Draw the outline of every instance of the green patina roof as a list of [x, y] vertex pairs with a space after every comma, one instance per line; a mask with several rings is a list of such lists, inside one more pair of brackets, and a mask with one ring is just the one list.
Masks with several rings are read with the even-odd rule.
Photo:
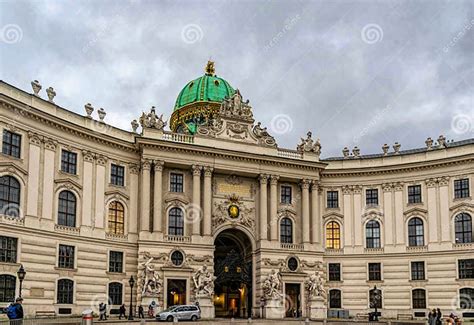
[[178, 96], [175, 104], [174, 111], [178, 110], [186, 105], [197, 102], [211, 102], [220, 103], [227, 97], [234, 95], [235, 91], [226, 80], [210, 74], [205, 74], [205, 75], [189, 82], [181, 91]]

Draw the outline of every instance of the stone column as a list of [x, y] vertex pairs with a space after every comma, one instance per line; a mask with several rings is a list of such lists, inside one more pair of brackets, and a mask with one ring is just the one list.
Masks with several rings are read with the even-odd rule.
[[154, 161], [154, 187], [153, 210], [153, 232], [162, 232], [162, 174], [164, 162], [160, 161]]
[[270, 178], [270, 218], [271, 236], [271, 240], [274, 241], [278, 240], [278, 225], [279, 227], [277, 211], [278, 205], [278, 189], [277, 185], [278, 185], [279, 176], [273, 174]]
[[395, 245], [395, 240], [396, 236], [395, 229], [395, 221], [393, 217], [393, 184], [389, 183], [382, 184], [383, 198], [384, 228], [385, 235], [384, 242], [385, 246], [391, 245]]
[[301, 227], [302, 233], [302, 242], [305, 243], [309, 243], [310, 241], [310, 217], [309, 194], [309, 190], [310, 182], [308, 179], [304, 179], [301, 181], [302, 195], [302, 223]]
[[92, 210], [93, 202], [93, 186], [94, 174], [93, 176], [94, 169], [94, 165], [95, 155], [91, 152], [84, 150], [83, 153], [83, 188], [82, 211], [82, 221], [80, 225], [90, 227], [92, 226], [92, 222], [93, 208]]
[[201, 174], [202, 166], [192, 165], [193, 177], [193, 181], [192, 204], [192, 208], [186, 214], [189, 219], [188, 219], [192, 224], [192, 235], [200, 235], [201, 205], [200, 206], [201, 190], [200, 192]]
[[402, 245], [405, 244], [405, 227], [404, 218], [398, 216], [403, 216], [404, 206], [403, 183], [399, 182], [395, 182], [393, 187], [394, 191], [394, 206], [395, 204], [394, 210], [395, 226], [396, 240], [396, 244]]
[[268, 239], [267, 234], [267, 225], [268, 227], [267, 220], [267, 187], [268, 175], [262, 174], [259, 176], [260, 184], [260, 194], [259, 203], [260, 207], [259, 211], [260, 229], [260, 239], [262, 240], [266, 240]]
[[39, 187], [40, 165], [41, 145], [41, 141], [40, 136], [32, 132], [28, 132], [29, 140], [29, 152], [28, 175], [28, 184], [27, 205], [26, 214], [30, 216], [38, 217], [38, 199]]
[[49, 139], [45, 139], [44, 148], [43, 176], [42, 203], [42, 218], [47, 219], [53, 219], [54, 183], [55, 166], [58, 166], [55, 163], [55, 153], [57, 146], [57, 142], [53, 140]]
[[451, 242], [451, 227], [447, 227], [450, 223], [450, 218], [449, 213], [450, 215], [449, 204], [450, 199], [449, 190], [449, 176], [444, 176], [438, 180], [439, 190], [439, 194], [438, 198], [439, 202], [439, 216], [438, 220], [439, 224], [444, 226], [438, 228], [441, 233], [437, 235], [439, 239], [444, 242]]
[[212, 197], [212, 179], [213, 167], [204, 167], [204, 181], [203, 216], [203, 232], [205, 236], [209, 236], [212, 234], [211, 221], [212, 215], [211, 217]]
[[[425, 181], [427, 188], [427, 199], [426, 197], [428, 211], [429, 221], [429, 225], [425, 224], [424, 227], [424, 244], [427, 245], [430, 243], [438, 242], [438, 216], [439, 212], [438, 208], [437, 191], [438, 181], [434, 178], [430, 178]], [[446, 224], [445, 227], [449, 227]]]
[[134, 234], [138, 233], [138, 218], [139, 212], [138, 208], [139, 192], [139, 173], [140, 169], [138, 164], [129, 164], [129, 175], [130, 179], [129, 183], [130, 189], [130, 210], [128, 214], [128, 232]]
[[141, 188], [141, 192], [140, 199], [141, 197], [140, 227], [140, 231], [149, 232], [150, 230], [150, 177], [151, 161], [148, 159], [143, 159], [141, 166], [142, 171]]
[[105, 220], [104, 216], [105, 196], [106, 170], [107, 157], [102, 156], [98, 156], [96, 160], [96, 170], [95, 203], [95, 228], [107, 229], [107, 227], [104, 221]]
[[353, 237], [351, 236], [354, 225], [354, 221], [352, 205], [352, 186], [346, 185], [342, 187], [343, 201], [342, 199], [343, 207], [344, 222], [343, 229], [344, 227], [343, 233], [344, 243], [341, 242], [341, 248], [344, 246], [348, 248], [353, 246]]
[[312, 237], [312, 243], [321, 243], [321, 225], [319, 213], [319, 183], [316, 179], [311, 182], [311, 215]]

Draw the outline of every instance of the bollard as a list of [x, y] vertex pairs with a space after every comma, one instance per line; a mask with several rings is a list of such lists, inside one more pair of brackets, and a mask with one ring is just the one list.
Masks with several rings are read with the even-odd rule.
[[178, 323], [178, 319], [177, 316], [174, 316], [173, 321], [173, 323]]
[[310, 323], [309, 318], [306, 318], [305, 321], [305, 325], [309, 325]]
[[248, 318], [247, 322], [248, 324], [252, 323], [252, 318]]
[[87, 309], [82, 312], [82, 320], [81, 324], [84, 325], [92, 325], [93, 323], [93, 312], [91, 309]]

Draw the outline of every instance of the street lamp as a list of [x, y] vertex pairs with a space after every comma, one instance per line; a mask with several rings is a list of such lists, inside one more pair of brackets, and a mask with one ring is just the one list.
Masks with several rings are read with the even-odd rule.
[[128, 320], [133, 320], [133, 289], [135, 282], [135, 281], [132, 274], [129, 280], [129, 284], [131, 289], [130, 298], [130, 308], [129, 313]]
[[19, 297], [23, 296], [22, 295], [22, 283], [25, 278], [26, 274], [26, 272], [22, 264], [20, 264], [20, 267], [18, 271], [17, 270], [17, 275], [20, 283], [19, 290]]
[[374, 293], [373, 304], [375, 309], [374, 320], [375, 321], [379, 321], [377, 309], [377, 306], [380, 299], [381, 301], [381, 295], [379, 294], [380, 290], [374, 285], [374, 290], [373, 288]]

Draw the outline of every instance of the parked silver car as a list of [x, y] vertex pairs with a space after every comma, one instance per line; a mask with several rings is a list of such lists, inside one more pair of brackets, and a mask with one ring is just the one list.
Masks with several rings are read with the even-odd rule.
[[187, 320], [195, 321], [201, 318], [201, 312], [198, 306], [194, 305], [176, 305], [164, 310], [160, 312], [155, 316], [158, 321], [165, 321], [172, 322], [176, 318], [178, 321]]

